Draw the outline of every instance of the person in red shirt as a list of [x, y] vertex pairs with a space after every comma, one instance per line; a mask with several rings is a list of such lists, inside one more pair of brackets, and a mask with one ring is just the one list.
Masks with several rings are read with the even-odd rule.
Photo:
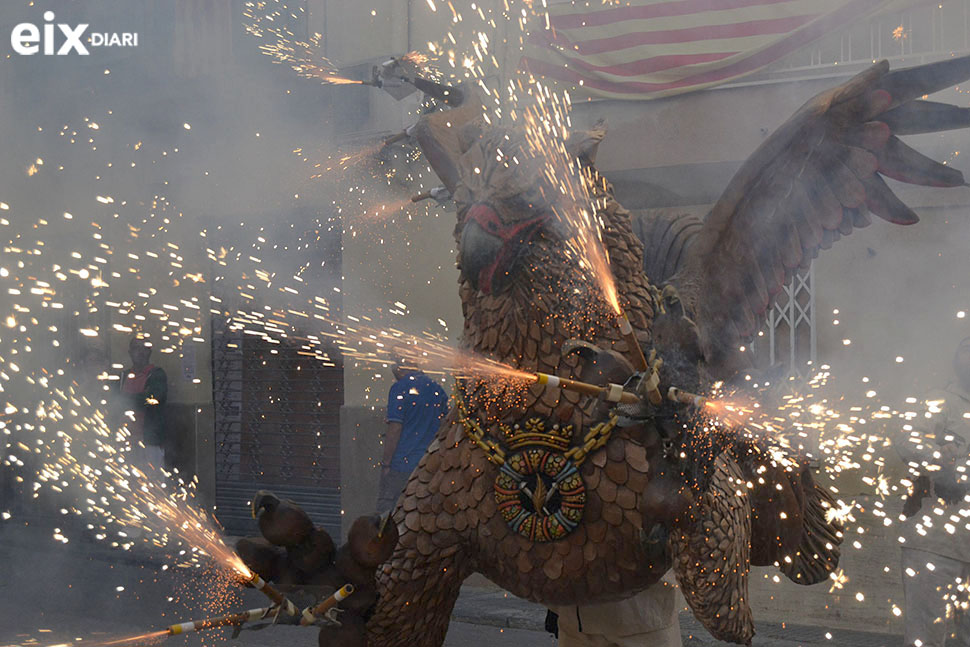
[[152, 349], [148, 340], [136, 336], [130, 340], [128, 351], [132, 366], [124, 372], [120, 385], [120, 389], [133, 415], [133, 420], [129, 420], [128, 425], [137, 454], [143, 455], [146, 462], [158, 468], [165, 467], [165, 443], [166, 439], [165, 416], [165, 406], [167, 399], [167, 377], [163, 369], [150, 363]]

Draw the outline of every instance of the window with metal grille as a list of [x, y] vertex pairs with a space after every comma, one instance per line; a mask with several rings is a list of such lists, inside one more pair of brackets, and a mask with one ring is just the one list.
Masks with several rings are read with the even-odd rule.
[[840, 67], [868, 65], [879, 59], [905, 59], [908, 64], [916, 64], [970, 51], [970, 0], [946, 0], [941, 2], [925, 3], [899, 10], [883, 12], [834, 32], [810, 46], [803, 48], [761, 72], [744, 79], [742, 83], [823, 70], [839, 71]]
[[299, 345], [286, 343], [276, 344], [231, 328], [225, 318], [213, 322], [213, 383], [215, 414], [215, 456], [216, 516], [230, 534], [252, 534], [255, 529], [249, 506], [253, 494], [260, 489], [270, 490], [282, 498], [293, 499], [318, 523], [334, 536], [339, 536], [341, 519], [340, 511], [339, 414], [343, 399], [343, 372], [341, 364], [329, 364], [302, 352]]
[[[227, 263], [213, 284], [219, 287], [223, 312], [212, 317], [212, 350], [216, 516], [230, 534], [252, 534], [257, 531], [248, 505], [257, 489], [270, 490], [282, 498], [292, 499], [333, 536], [340, 535], [340, 410], [344, 401], [342, 360], [336, 349], [311, 345], [307, 340], [320, 329], [304, 331], [288, 328], [304, 320], [286, 312], [307, 310], [307, 303], [326, 304], [327, 312], [339, 317], [342, 256], [340, 227], [306, 206], [273, 216], [273, 225], [262, 232], [264, 256], [258, 267], [282, 277], [300, 275], [300, 292], [260, 293], [259, 301], [241, 298], [232, 286], [246, 286], [248, 265]], [[253, 330], [246, 317], [261, 321], [266, 312], [275, 323], [263, 330]]]
[[815, 281], [814, 268], [794, 274], [790, 283], [775, 297], [775, 303], [769, 311], [764, 327], [750, 345], [750, 349], [755, 355], [757, 365], [762, 368], [783, 365], [788, 375], [805, 376], [810, 370], [816, 359]]

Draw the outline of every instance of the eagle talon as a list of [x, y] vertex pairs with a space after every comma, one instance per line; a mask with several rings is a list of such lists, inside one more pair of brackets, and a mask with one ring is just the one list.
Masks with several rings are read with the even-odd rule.
[[663, 453], [664, 459], [675, 465], [679, 462], [679, 458], [673, 438], [663, 438]]
[[385, 530], [393, 514], [393, 510], [391, 510], [382, 518], [377, 532], [377, 537], [378, 539], [382, 538]]

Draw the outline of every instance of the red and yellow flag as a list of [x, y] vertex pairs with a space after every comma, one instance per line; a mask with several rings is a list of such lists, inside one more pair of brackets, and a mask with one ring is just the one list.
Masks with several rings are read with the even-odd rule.
[[837, 29], [880, 10], [901, 5], [898, 0], [624, 0], [621, 4], [591, 0], [586, 2], [550, 4], [546, 24], [530, 32], [521, 66], [535, 75], [582, 87], [592, 96], [640, 100], [673, 95], [725, 83], [755, 72]]

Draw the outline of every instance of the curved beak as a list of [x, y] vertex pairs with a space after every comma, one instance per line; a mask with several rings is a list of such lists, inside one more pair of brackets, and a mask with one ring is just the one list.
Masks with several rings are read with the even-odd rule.
[[258, 490], [254, 496], [251, 503], [251, 510], [252, 518], [256, 519], [259, 512], [262, 508], [271, 505], [279, 504], [279, 499], [273, 493], [266, 490]]
[[546, 221], [547, 216], [538, 216], [511, 224], [504, 224], [489, 205], [479, 203], [471, 206], [466, 215], [460, 241], [460, 262], [462, 275], [477, 289], [486, 294], [499, 293], [508, 285], [518, 260], [534, 235]]
[[476, 221], [470, 220], [465, 225], [462, 231], [460, 242], [461, 248], [460, 257], [461, 271], [465, 278], [469, 280], [473, 287], [481, 290], [487, 294], [498, 291], [495, 279], [495, 275], [498, 269], [495, 262], [501, 251], [504, 243], [499, 237], [485, 231]]

